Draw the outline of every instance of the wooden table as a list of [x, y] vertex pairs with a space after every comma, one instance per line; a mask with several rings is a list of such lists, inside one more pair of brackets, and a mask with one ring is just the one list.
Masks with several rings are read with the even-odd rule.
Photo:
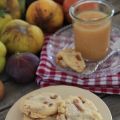
[[[8, 78], [4, 75], [0, 75], [0, 79], [3, 80], [3, 81], [5, 85], [6, 91], [6, 95], [3, 101], [0, 102], [0, 120], [5, 120], [5, 117], [7, 113], [10, 108], [15, 102], [16, 101], [22, 96], [25, 94], [38, 88], [38, 87], [35, 83], [35, 82], [24, 85], [17, 84], [9, 80], [9, 78]], [[108, 106], [112, 114], [113, 118], [113, 120], [120, 120], [120, 96], [118, 95], [111, 95], [101, 94], [99, 95]], [[120, 25], [120, 0], [108, 0], [108, 2], [112, 3], [113, 7], [114, 5], [115, 10], [115, 14], [113, 18], [113, 23], [118, 25], [119, 27]]]

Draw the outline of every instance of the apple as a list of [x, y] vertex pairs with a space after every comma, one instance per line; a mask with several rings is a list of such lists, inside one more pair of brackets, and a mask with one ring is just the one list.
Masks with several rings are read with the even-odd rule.
[[6, 46], [0, 41], [0, 57], [5, 57], [6, 56], [7, 52]]
[[1, 74], [4, 69], [6, 61], [6, 57], [5, 57], [7, 53], [7, 50], [5, 45], [0, 41], [0, 72]]
[[5, 92], [5, 87], [2, 81], [0, 79], [0, 100], [2, 100], [4, 96]]
[[[71, 19], [69, 15], [69, 9], [71, 5], [80, 0], [65, 0], [63, 4], [64, 13], [66, 18], [69, 23], [71, 23], [72, 20]], [[78, 10], [80, 11], [89, 10], [93, 8], [96, 9], [98, 9], [98, 5], [96, 3], [92, 2], [89, 3], [85, 4], [84, 4], [81, 6], [80, 6]]]
[[[13, 20], [8, 23], [7, 24], [3, 29], [1, 33], [2, 37], [1, 35], [0, 39], [6, 46], [9, 53], [25, 52], [38, 53], [41, 49], [44, 42], [44, 34], [42, 30], [40, 29], [42, 28], [40, 28], [35, 25], [30, 24], [25, 21], [24, 21], [20, 19], [15, 19]], [[0, 48], [3, 48], [1, 46], [0, 44]], [[1, 49], [0, 50], [0, 55], [1, 53]]]
[[64, 12], [66, 20], [70, 23], [71, 23], [71, 19], [69, 15], [69, 9], [71, 5], [78, 1], [79, 0], [64, 0], [63, 7]]

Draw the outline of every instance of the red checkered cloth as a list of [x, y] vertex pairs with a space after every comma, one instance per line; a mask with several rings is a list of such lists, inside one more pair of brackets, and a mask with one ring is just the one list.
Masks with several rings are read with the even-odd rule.
[[41, 52], [41, 56], [40, 61], [38, 68], [36, 72], [37, 78], [36, 76], [36, 81], [39, 86], [42, 87], [53, 85], [59, 85], [63, 84], [81, 87], [82, 88], [87, 89], [93, 92], [98, 93], [116, 94], [120, 94], [120, 73], [116, 74], [112, 74], [108, 76], [97, 76], [92, 78], [90, 77], [84, 78], [86, 77], [80, 77], [76, 75], [72, 75], [62, 71], [59, 71], [51, 62], [48, 57], [46, 49], [48, 42], [50, 37], [48, 36], [47, 35], [44, 46]]

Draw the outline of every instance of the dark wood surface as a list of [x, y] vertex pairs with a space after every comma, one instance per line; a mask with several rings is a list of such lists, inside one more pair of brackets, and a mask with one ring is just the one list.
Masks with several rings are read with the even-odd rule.
[[[0, 120], [5, 120], [5, 117], [7, 113], [10, 108], [19, 98], [27, 93], [29, 93], [29, 92], [34, 90], [38, 88], [38, 86], [34, 83], [36, 82], [34, 82], [24, 85], [17, 84], [9, 80], [10, 79], [6, 77], [8, 76], [3, 75], [0, 75], [0, 80], [2, 80], [4, 82], [6, 91], [5, 98], [1, 101], [0, 102]], [[113, 118], [113, 120], [120, 120], [120, 96], [118, 95], [111, 95], [101, 94], [99, 95], [108, 106], [112, 114]], [[113, 18], [113, 23], [119, 26], [120, 26], [120, 0], [106, 0], [112, 4], [115, 10], [115, 14]]]

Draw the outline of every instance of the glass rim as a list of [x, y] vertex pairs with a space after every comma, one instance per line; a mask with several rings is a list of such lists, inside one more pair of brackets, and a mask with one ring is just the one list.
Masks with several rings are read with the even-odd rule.
[[[69, 10], [69, 14], [71, 18], [78, 21], [90, 23], [97, 22], [104, 20], [108, 18], [111, 18], [114, 14], [115, 11], [114, 10], [112, 5], [108, 5], [108, 4], [102, 1], [98, 0], [87, 0], [85, 1], [79, 1], [75, 3], [71, 6]], [[104, 17], [97, 19], [92, 20], [88, 20], [82, 19], [77, 17], [74, 12], [75, 12], [75, 7], [76, 9], [79, 5], [86, 4], [87, 3], [97, 3], [102, 4], [106, 6], [108, 6], [106, 7], [110, 9], [110, 14], [108, 14]]]

